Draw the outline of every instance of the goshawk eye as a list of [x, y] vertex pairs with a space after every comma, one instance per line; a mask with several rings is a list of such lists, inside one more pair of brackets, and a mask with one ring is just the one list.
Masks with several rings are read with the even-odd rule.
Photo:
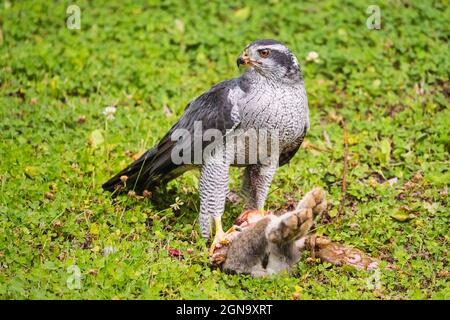
[[265, 58], [266, 58], [270, 55], [270, 51], [267, 49], [260, 49], [262, 50], [258, 50], [258, 52], [260, 56], [260, 57]]

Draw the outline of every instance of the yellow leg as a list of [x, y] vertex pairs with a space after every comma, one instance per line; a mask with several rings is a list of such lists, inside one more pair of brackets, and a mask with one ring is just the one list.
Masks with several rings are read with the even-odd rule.
[[215, 233], [215, 235], [211, 246], [209, 251], [209, 255], [212, 255], [214, 252], [216, 244], [220, 243], [225, 240], [225, 234], [223, 230], [221, 221], [221, 217], [214, 217]]

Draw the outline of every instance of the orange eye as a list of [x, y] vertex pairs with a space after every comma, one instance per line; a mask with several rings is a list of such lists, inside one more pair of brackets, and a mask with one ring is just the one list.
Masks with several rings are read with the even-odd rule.
[[260, 49], [262, 50], [258, 50], [258, 52], [260, 56], [260, 57], [265, 58], [266, 58], [270, 55], [270, 51], [266, 49]]

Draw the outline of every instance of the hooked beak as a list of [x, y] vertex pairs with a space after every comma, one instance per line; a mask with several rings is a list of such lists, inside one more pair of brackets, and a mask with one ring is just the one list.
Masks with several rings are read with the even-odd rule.
[[248, 53], [246, 49], [241, 56], [237, 59], [237, 66], [239, 69], [240, 65], [250, 65], [250, 56], [249, 58]]
[[237, 66], [239, 69], [240, 65], [245, 64], [245, 63], [244, 59], [240, 56], [237, 60]]

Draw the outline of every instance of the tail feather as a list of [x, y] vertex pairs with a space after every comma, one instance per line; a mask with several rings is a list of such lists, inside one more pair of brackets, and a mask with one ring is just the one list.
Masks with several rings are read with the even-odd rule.
[[[102, 187], [104, 190], [112, 192], [120, 190], [132, 190], [140, 183], [141, 185], [144, 179], [144, 175], [148, 168], [152, 163], [156, 153], [155, 147], [143, 154], [139, 159], [138, 159], [104, 183]], [[122, 181], [121, 179], [124, 175], [126, 177], [126, 181]]]
[[[142, 156], [102, 185], [103, 189], [112, 192], [122, 192], [126, 190], [133, 190], [140, 195], [145, 190], [151, 191], [156, 187], [162, 185], [175, 178], [187, 171], [195, 167], [195, 165], [183, 164], [175, 164], [172, 160], [172, 152], [177, 142], [173, 141], [170, 137], [170, 131], [156, 146], [146, 152]], [[189, 139], [182, 140], [181, 150], [185, 152], [192, 152], [193, 148]], [[124, 183], [121, 179], [122, 176], [126, 176], [126, 180]]]
[[[105, 183], [102, 186], [104, 190], [112, 192], [123, 192], [127, 190], [132, 190], [139, 194], [141, 194], [145, 189], [149, 191], [162, 184], [176, 177], [187, 170], [185, 167], [174, 164], [171, 158], [171, 151], [173, 147], [173, 143], [170, 141], [163, 141], [159, 144], [146, 152], [138, 159], [131, 164], [126, 168], [118, 173]], [[121, 180], [121, 176], [126, 176], [125, 182]]]

